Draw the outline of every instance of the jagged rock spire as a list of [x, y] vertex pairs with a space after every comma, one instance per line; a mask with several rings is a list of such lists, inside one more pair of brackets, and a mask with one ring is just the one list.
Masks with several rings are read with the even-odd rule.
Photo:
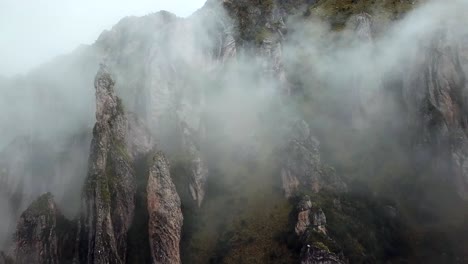
[[95, 78], [96, 100], [96, 123], [94, 129], [90, 152], [88, 175], [83, 192], [83, 211], [81, 219], [81, 247], [85, 249], [80, 257], [80, 261], [86, 263], [125, 263], [126, 253], [127, 233], [134, 215], [136, 186], [134, 172], [126, 141], [127, 120], [120, 102], [113, 89], [115, 83], [106, 67], [102, 64]]
[[72, 223], [64, 218], [57, 206], [51, 193], [46, 193], [32, 203], [25, 212], [23, 212], [18, 223], [15, 239], [16, 241], [16, 262], [20, 264], [26, 263], [49, 264], [57, 264], [71, 261], [73, 256], [64, 249], [72, 247], [75, 234], [75, 230]]
[[97, 122], [107, 122], [110, 118], [112, 116], [116, 114], [117, 108], [118, 99], [114, 92], [114, 87], [115, 83], [106, 65], [100, 63], [100, 68], [95, 78], [94, 84], [96, 91], [96, 116]]
[[171, 178], [169, 170], [170, 164], [162, 153], [158, 152], [152, 159], [149, 171], [149, 176], [147, 188], [147, 199], [149, 219], [148, 227], [152, 262], [155, 263], [180, 264], [180, 251], [179, 246], [181, 237], [183, 218], [181, 208], [181, 202]]

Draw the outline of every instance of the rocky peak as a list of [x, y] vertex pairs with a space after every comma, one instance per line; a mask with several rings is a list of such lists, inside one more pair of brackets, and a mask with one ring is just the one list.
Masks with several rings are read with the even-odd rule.
[[131, 224], [133, 217], [135, 205], [135, 196], [136, 188], [134, 171], [126, 140], [127, 136], [127, 119], [123, 111], [123, 107], [113, 89], [115, 83], [105, 66], [101, 67], [95, 78], [96, 100], [96, 117], [97, 121], [94, 129], [90, 152], [88, 177], [86, 181], [83, 196], [83, 210], [81, 220], [81, 236], [84, 249], [80, 257], [81, 261], [92, 263], [124, 263], [126, 255], [127, 232]]
[[[139, 223], [148, 224], [147, 234], [153, 262], [158, 263], [180, 263], [179, 244], [182, 222], [182, 217], [179, 198], [169, 174], [169, 165], [165, 158], [159, 152], [145, 167], [140, 160], [145, 160], [155, 147], [152, 139], [146, 126], [134, 115], [125, 113], [122, 103], [115, 93], [114, 88], [114, 82], [107, 68], [103, 65], [97, 75], [95, 80], [97, 111], [96, 115], [97, 119], [90, 151], [89, 170], [83, 193], [83, 210], [80, 221], [80, 252], [79, 256], [80, 262], [91, 263], [126, 263], [129, 250], [139, 253], [139, 249], [128, 249], [128, 243], [135, 243], [129, 235], [130, 229], [137, 230], [142, 228], [133, 227], [135, 218], [150, 217], [148, 222], [137, 219]], [[146, 190], [146, 199], [136, 199], [137, 189], [142, 183], [147, 183]], [[133, 259], [136, 253], [131, 253]], [[137, 215], [136, 208], [140, 210]], [[143, 196], [139, 192], [138, 197]]]
[[116, 115], [118, 110], [117, 108], [118, 104], [118, 100], [116, 94], [115, 96], [114, 87], [115, 83], [108, 70], [106, 65], [101, 64], [101, 66], [95, 78], [94, 84], [96, 91], [96, 119], [98, 123], [108, 122], [110, 118]]
[[152, 159], [149, 171], [149, 176], [147, 188], [147, 199], [149, 218], [148, 227], [152, 262], [157, 263], [180, 264], [180, 251], [179, 247], [181, 236], [183, 220], [181, 209], [181, 203], [174, 184], [172, 181], [169, 170], [169, 163], [162, 153], [158, 152]]
[[[147, 247], [151, 250], [153, 263], [180, 263], [179, 243], [181, 235], [182, 217], [180, 200], [169, 173], [169, 164], [161, 153], [156, 154], [151, 161], [144, 162], [155, 147], [147, 128], [135, 115], [125, 113], [122, 103], [114, 91], [115, 83], [110, 72], [106, 66], [102, 65], [95, 78], [96, 100], [96, 122], [93, 132], [88, 165], [88, 174], [83, 189], [81, 214], [77, 222], [70, 222], [63, 217], [56, 205], [51, 194], [45, 194], [37, 200], [21, 215], [16, 234], [16, 256], [18, 263], [70, 263], [74, 262], [85, 263], [126, 263], [133, 260], [139, 250], [135, 248], [129, 249], [128, 244], [135, 246], [142, 235], [146, 235]], [[136, 238], [129, 233], [142, 229], [133, 225], [136, 216], [138, 224], [146, 225], [146, 230]], [[145, 197], [137, 200], [137, 184], [140, 191], [138, 197]], [[144, 185], [144, 191], [140, 189], [140, 185]], [[132, 260], [126, 260], [129, 255]]]
[[40, 197], [30, 205], [26, 211], [22, 213], [18, 222], [16, 234], [15, 238], [16, 242], [16, 259], [17, 263], [63, 263], [71, 260], [71, 254], [67, 253], [66, 249], [71, 247], [70, 241], [73, 241], [73, 229], [67, 229], [72, 225], [62, 215], [57, 207], [51, 194], [47, 193]]
[[68, 205], [61, 210], [64, 215], [71, 217], [78, 212], [80, 205], [79, 198], [81, 194], [80, 189], [75, 187], [82, 184], [86, 173], [87, 157], [89, 153], [90, 132], [84, 132], [61, 138], [56, 138], [52, 141], [45, 141], [39, 138], [18, 137], [5, 147], [0, 153], [0, 191], [2, 214], [2, 224], [0, 224], [0, 243], [11, 243], [11, 235], [22, 212], [43, 193], [49, 192], [53, 193], [56, 202], [59, 206]]
[[[201, 207], [207, 192], [208, 166], [202, 152], [204, 140], [203, 113], [205, 109], [205, 86], [217, 81], [220, 72], [230, 67], [222, 67], [244, 50], [259, 65], [259, 79], [269, 79], [287, 94], [291, 94], [283, 59], [283, 42], [288, 37], [287, 19], [292, 10], [304, 5], [336, 1], [265, 0], [259, 1], [212, 0], [193, 16], [185, 19], [163, 12], [146, 16], [142, 18], [130, 17], [124, 19], [110, 31], [103, 33], [93, 47], [102, 52], [102, 57], [112, 70], [102, 65], [94, 80], [96, 100], [96, 119], [89, 158], [88, 173], [82, 196], [82, 210], [78, 225], [72, 228], [67, 221], [67, 231], [79, 227], [75, 263], [134, 263], [133, 256], [143, 252], [142, 263], [180, 263], [180, 244], [183, 218], [180, 198], [171, 179], [169, 162], [161, 152], [153, 154], [155, 147], [153, 137], [164, 143], [170, 137], [163, 133], [163, 129], [182, 146], [183, 159], [188, 167], [181, 183], [195, 205]], [[453, 171], [461, 194], [467, 197], [468, 179], [466, 80], [462, 64], [463, 58], [457, 47], [447, 46], [443, 35], [430, 44], [427, 53], [417, 59], [422, 66], [409, 73], [405, 85], [406, 105], [418, 135], [423, 135], [418, 144], [431, 149], [438, 159], [448, 163]], [[347, 186], [331, 167], [324, 164], [320, 154], [320, 142], [316, 139], [307, 122], [299, 119], [288, 132], [281, 150], [279, 164], [283, 190], [286, 197], [290, 198], [307, 193], [314, 198], [326, 194], [347, 191]], [[64, 263], [71, 259], [62, 246], [71, 244], [59, 229], [60, 213], [49, 195], [32, 204], [21, 217], [17, 232], [19, 261], [26, 263]], [[294, 231], [304, 245], [300, 258], [302, 263], [346, 263], [336, 250], [332, 252], [318, 240], [308, 243], [308, 237], [317, 235], [328, 241], [333, 233], [332, 224], [337, 218], [329, 203], [319, 205], [308, 196], [303, 196], [296, 209], [297, 221]], [[372, 46], [373, 32], [372, 17], [365, 12], [354, 16], [352, 37], [357, 45]], [[359, 89], [369, 87], [362, 79], [362, 68], [350, 69], [344, 84], [352, 86], [348, 89], [360, 100], [348, 100], [359, 103], [356, 116], [362, 116], [362, 107], [370, 108], [370, 101]], [[2, 177], [14, 171], [14, 167], [25, 167], [22, 154], [6, 153], [19, 160], [12, 161], [13, 166], [7, 167], [0, 161], [1, 187], [16, 175]], [[223, 18], [214, 5], [221, 2], [233, 20]], [[255, 176], [258, 159], [247, 170]], [[256, 202], [249, 196], [240, 198], [250, 205]], [[347, 21], [349, 4], [341, 8]], [[242, 218], [241, 224], [245, 230], [251, 224]], [[262, 243], [246, 237], [246, 244]], [[242, 189], [247, 181], [232, 184]], [[375, 87], [380, 85], [380, 77], [376, 73]], [[349, 200], [343, 203], [343, 211], [349, 208]], [[133, 243], [142, 237], [143, 243]], [[125, 111], [124, 105], [135, 114]], [[226, 244], [220, 243], [221, 252]], [[15, 174], [24, 173], [20, 168]], [[26, 143], [18, 148], [27, 148]], [[350, 1], [354, 4], [363, 1]]]
[[51, 194], [45, 194], [32, 203], [30, 207], [22, 214], [18, 223], [16, 238], [17, 247], [16, 252], [16, 257], [19, 263], [58, 263], [57, 247], [56, 220], [57, 208]]

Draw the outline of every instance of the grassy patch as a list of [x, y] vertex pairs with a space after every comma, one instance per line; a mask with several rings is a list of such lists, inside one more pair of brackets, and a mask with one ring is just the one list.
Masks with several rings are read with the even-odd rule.
[[327, 218], [327, 229], [329, 238], [321, 233], [311, 229], [309, 235], [307, 242], [320, 248], [324, 248], [337, 254], [342, 253], [348, 258], [351, 263], [384, 263], [387, 261], [402, 261], [406, 259], [410, 252], [410, 248], [407, 242], [407, 228], [402, 222], [399, 216], [392, 216], [388, 214], [392, 207], [392, 203], [369, 194], [364, 193], [336, 194], [322, 192], [319, 194], [309, 194], [318, 206], [322, 208]]
[[125, 161], [130, 163], [133, 160], [128, 152], [127, 148], [125, 143], [121, 141], [113, 141], [113, 146], [116, 150], [118, 154], [120, 154], [121, 157], [124, 158]]

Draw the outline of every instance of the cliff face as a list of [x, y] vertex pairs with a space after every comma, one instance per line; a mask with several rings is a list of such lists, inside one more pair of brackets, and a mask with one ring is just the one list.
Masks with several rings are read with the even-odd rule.
[[[441, 29], [424, 50], [422, 58], [417, 58], [417, 67], [409, 69], [410, 73], [404, 83], [404, 97], [409, 114], [412, 127], [417, 134], [415, 140], [420, 162], [431, 162], [430, 170], [441, 178], [445, 174], [451, 175], [451, 181], [458, 191], [459, 195], [465, 199], [467, 198], [467, 155], [466, 150], [468, 146], [467, 135], [467, 94], [468, 88], [466, 80], [466, 55], [460, 48], [467, 43], [450, 41], [450, 31]], [[423, 152], [429, 153], [425, 158]]]
[[336, 174], [333, 168], [321, 163], [319, 149], [319, 142], [312, 137], [308, 124], [302, 120], [293, 125], [292, 133], [290, 133], [291, 137], [285, 148], [281, 152], [284, 157], [282, 161], [281, 176], [283, 188], [286, 197], [292, 197], [300, 191], [306, 190], [316, 192], [323, 190], [330, 190], [340, 192], [346, 191], [347, 187], [345, 183]]
[[[390, 262], [405, 254], [397, 210], [392, 203], [378, 200], [377, 193], [388, 186], [381, 184], [371, 193], [354, 181], [353, 174], [363, 174], [374, 183], [385, 166], [391, 167], [391, 177], [402, 177], [414, 170], [399, 171], [400, 164], [394, 164], [387, 154], [393, 141], [407, 141], [414, 153], [402, 149], [411, 165], [440, 175], [447, 174], [463, 198], [468, 196], [468, 150], [466, 101], [468, 53], [463, 45], [446, 45], [447, 36], [441, 33], [425, 49], [424, 55], [409, 59], [402, 72], [392, 79], [391, 90], [404, 100], [396, 111], [395, 122], [404, 124], [406, 134], [392, 135], [393, 131], [373, 134], [388, 127], [375, 110], [386, 104], [383, 63], [367, 63], [375, 59], [374, 17], [365, 12], [364, 1], [218, 1], [212, 0], [189, 18], [183, 19], [164, 11], [139, 18], [129, 16], [101, 35], [93, 46], [85, 47], [85, 54], [95, 54], [88, 62], [103, 61], [108, 67], [102, 66], [94, 80], [96, 114], [90, 149], [81, 147], [90, 139], [84, 136], [77, 141], [66, 140], [65, 148], [79, 150], [60, 159], [56, 152], [31, 153], [29, 139], [18, 140], [0, 155], [0, 198], [5, 197], [13, 220], [34, 197], [55, 187], [66, 193], [60, 184], [78, 186], [85, 179], [81, 199], [81, 213], [76, 222], [64, 219], [50, 195], [42, 196], [20, 216], [16, 237], [16, 261], [20, 263], [181, 263], [181, 240], [186, 239], [191, 255], [203, 255], [198, 259], [224, 263], [255, 262], [273, 262], [284, 253], [284, 260], [294, 259], [306, 264], [377, 263], [384, 260]], [[291, 31], [300, 31], [295, 23], [315, 23], [322, 14], [333, 20], [313, 43], [306, 38], [289, 39]], [[342, 153], [366, 154], [364, 158], [349, 158], [348, 164], [334, 168], [326, 164], [336, 149], [326, 146], [328, 138], [340, 139], [334, 143]], [[71, 173], [74, 180], [51, 186], [47, 182], [57, 182], [61, 174], [85, 168], [81, 153], [89, 153], [88, 173]], [[350, 56], [354, 61], [345, 68], [332, 65], [336, 57], [348, 54], [349, 50], [371, 57]], [[327, 54], [323, 56], [302, 57], [302, 48], [329, 44], [326, 40], [336, 38], [331, 47], [313, 49]], [[304, 64], [317, 64], [313, 70], [284, 62], [292, 52]], [[362, 148], [377, 141], [367, 140], [367, 136], [390, 142], [385, 148]], [[37, 177], [44, 186], [28, 189], [18, 180], [36, 182]], [[302, 111], [315, 103], [321, 111]], [[330, 17], [328, 8], [343, 11]], [[184, 219], [193, 229], [183, 230]], [[302, 98], [308, 88], [310, 102]], [[48, 149], [34, 140], [38, 150]], [[329, 127], [328, 121], [342, 124]], [[337, 84], [347, 88], [333, 90]], [[408, 192], [419, 188], [410, 185]], [[393, 4], [407, 1], [385, 1]], [[357, 138], [347, 134], [361, 134]], [[93, 78], [85, 73], [82, 78]]]
[[[207, 168], [197, 146], [201, 137], [194, 136], [199, 134], [203, 129], [200, 121], [201, 115], [202, 100], [193, 101], [190, 97], [201, 98], [200, 86], [192, 81], [189, 72], [194, 70], [200, 74], [207, 74], [225, 57], [225, 53], [232, 53], [232, 49], [217, 53], [213, 52], [215, 44], [210, 41], [206, 43], [199, 41], [200, 37], [209, 34], [211, 29], [202, 26], [212, 24], [218, 17], [206, 18], [211, 21], [203, 21], [207, 16], [203, 14], [195, 15], [186, 20], [178, 18], [168, 12], [160, 12], [141, 18], [127, 18], [118, 23], [111, 31], [103, 33], [95, 44], [98, 49], [104, 49], [106, 63], [112, 68], [116, 74], [118, 84], [115, 89], [121, 94], [126, 106], [148, 126], [150, 134], [160, 142], [163, 149], [168, 152], [183, 152], [191, 159], [190, 166], [184, 188], [189, 189], [194, 203], [200, 206], [203, 200], [205, 189], [204, 183], [208, 175]], [[225, 30], [222, 26], [214, 32], [223, 38]], [[176, 147], [170, 142], [187, 142]], [[129, 61], [131, 67], [127, 64], [121, 64], [121, 60]], [[210, 9], [199, 12], [214, 12]], [[196, 71], [193, 65], [197, 65]], [[225, 44], [221, 42], [220, 47]]]
[[[182, 223], [182, 216], [180, 212], [180, 200], [170, 177], [167, 162], [159, 153], [154, 159], [154, 165], [149, 164], [149, 170], [142, 169], [143, 175], [136, 175], [135, 165], [139, 159], [145, 159], [155, 147], [146, 129], [135, 117], [124, 112], [122, 103], [113, 90], [114, 82], [107, 69], [103, 66], [96, 76], [95, 84], [97, 107], [96, 117], [97, 121], [94, 129], [89, 166], [89, 175], [86, 182], [83, 197], [83, 215], [81, 221], [81, 243], [86, 243], [86, 255], [80, 252], [80, 260], [89, 263], [126, 263], [128, 235], [135, 213], [137, 181], [147, 181], [147, 199], [149, 219], [148, 234], [152, 252], [153, 263], [179, 263], [180, 259], [178, 248]], [[165, 234], [170, 240], [161, 239]]]
[[152, 263], [172, 263], [176, 264], [181, 263], [180, 258], [180, 243], [183, 220], [181, 209], [181, 203], [174, 185], [170, 176], [169, 167], [169, 163], [162, 153], [157, 153], [153, 158], [152, 164], [150, 168], [147, 190], [148, 195], [149, 231], [151, 253]]
[[[152, 254], [152, 263], [180, 263], [179, 247], [182, 217], [180, 211], [180, 200], [170, 177], [167, 160], [159, 153], [149, 165], [149, 169], [142, 169], [143, 175], [136, 175], [135, 165], [139, 159], [144, 159], [153, 152], [154, 144], [148, 131], [136, 116], [125, 114], [120, 100], [113, 91], [114, 81], [103, 67], [96, 77], [97, 121], [95, 128], [90, 159], [90, 171], [83, 199], [87, 208], [85, 224], [83, 229], [88, 239], [88, 263], [126, 262], [128, 233], [134, 219], [136, 187], [137, 181], [147, 182], [147, 211], [149, 216], [148, 229], [148, 237]], [[165, 235], [172, 240], [160, 239]]]

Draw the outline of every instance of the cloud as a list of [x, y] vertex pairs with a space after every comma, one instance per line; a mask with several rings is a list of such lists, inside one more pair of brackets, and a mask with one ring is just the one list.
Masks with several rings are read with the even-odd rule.
[[90, 0], [79, 1], [71, 0], [64, 1], [56, 0], [39, 0], [35, 1], [25, 0], [1, 0], [0, 5], [0, 55], [2, 59], [0, 63], [0, 73], [7, 76], [23, 73], [56, 56], [70, 52], [81, 44], [92, 44], [104, 29], [109, 29], [123, 17], [132, 15], [140, 16], [161, 10], [167, 10], [183, 17], [188, 16], [204, 4], [204, 0], [185, 1], [181, 0], [170, 1], [158, 0], [137, 0], [133, 1], [119, 0], [115, 1], [109, 0], [100, 0], [96, 1]]

